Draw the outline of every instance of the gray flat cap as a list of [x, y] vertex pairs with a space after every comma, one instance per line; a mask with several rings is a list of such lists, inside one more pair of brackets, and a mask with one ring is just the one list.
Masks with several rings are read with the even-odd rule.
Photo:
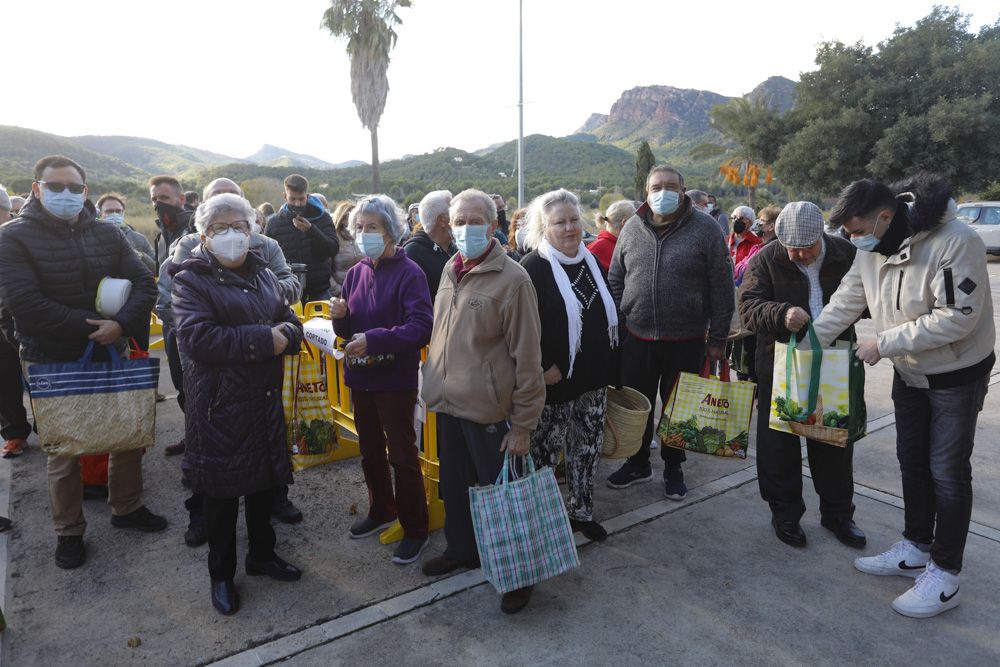
[[800, 201], [798, 202], [791, 202], [783, 208], [775, 223], [775, 233], [780, 243], [789, 248], [809, 248], [819, 241], [823, 234], [824, 220], [822, 213], [818, 206], [808, 201]]

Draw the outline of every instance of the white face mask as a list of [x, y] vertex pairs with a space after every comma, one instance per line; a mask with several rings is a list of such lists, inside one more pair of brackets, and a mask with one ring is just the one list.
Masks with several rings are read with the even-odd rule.
[[230, 263], [237, 263], [245, 257], [249, 249], [249, 235], [230, 228], [226, 232], [207, 238], [206, 243], [208, 250], [221, 260]]

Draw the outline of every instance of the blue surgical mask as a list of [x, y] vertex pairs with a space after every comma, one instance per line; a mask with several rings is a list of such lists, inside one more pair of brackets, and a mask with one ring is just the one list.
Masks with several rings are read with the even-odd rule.
[[676, 211], [680, 202], [680, 195], [676, 192], [669, 190], [661, 190], [649, 194], [649, 204], [655, 213], [662, 215], [670, 215]]
[[876, 222], [871, 233], [863, 236], [856, 237], [852, 236], [849, 240], [860, 250], [868, 252], [873, 252], [881, 242], [881, 239], [875, 237], [874, 233], [878, 226], [878, 219]]
[[113, 223], [119, 226], [125, 226], [125, 221], [124, 214], [118, 213], [109, 214], [104, 217], [104, 221]]
[[490, 238], [488, 235], [489, 225], [464, 225], [453, 228], [453, 232], [456, 245], [462, 256], [466, 259], [473, 259], [481, 256], [486, 250], [490, 242]]
[[85, 193], [75, 194], [71, 193], [68, 188], [59, 193], [53, 192], [42, 187], [41, 190], [43, 207], [52, 215], [57, 218], [68, 221], [74, 219], [81, 211], [84, 205], [85, 197]]
[[364, 254], [370, 258], [375, 259], [381, 256], [385, 250], [385, 241], [382, 233], [370, 232], [362, 232], [357, 235], [357, 244]]

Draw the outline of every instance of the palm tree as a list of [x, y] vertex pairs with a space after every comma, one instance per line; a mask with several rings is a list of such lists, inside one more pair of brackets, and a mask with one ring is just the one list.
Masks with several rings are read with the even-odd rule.
[[381, 192], [377, 129], [384, 109], [389, 88], [387, 76], [391, 50], [398, 38], [394, 28], [402, 22], [396, 12], [398, 7], [411, 7], [411, 0], [331, 0], [331, 4], [324, 13], [322, 24], [333, 36], [347, 39], [346, 50], [351, 62], [351, 86], [352, 98], [363, 126], [370, 131], [372, 150], [372, 192]]

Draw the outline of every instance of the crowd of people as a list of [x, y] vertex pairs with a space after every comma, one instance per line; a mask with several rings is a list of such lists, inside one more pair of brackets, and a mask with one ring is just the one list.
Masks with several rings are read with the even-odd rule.
[[[3, 455], [16, 458], [32, 430], [22, 399], [22, 381], [34, 363], [77, 360], [90, 340], [100, 343], [98, 360], [148, 347], [151, 309], [161, 318], [169, 370], [185, 420], [184, 439], [165, 448], [168, 455], [181, 455], [189, 520], [183, 539], [192, 548], [207, 543], [211, 604], [227, 616], [240, 608], [236, 587], [238, 500], [243, 496], [248, 539], [245, 572], [284, 581], [298, 580], [303, 572], [277, 555], [271, 518], [295, 524], [303, 515], [288, 497], [292, 478], [282, 403], [283, 356], [299, 353], [304, 331], [290, 304], [327, 300], [335, 334], [345, 342], [345, 383], [350, 387], [369, 505], [348, 536], [366, 539], [398, 519], [404, 533], [391, 558], [401, 566], [419, 560], [428, 542], [428, 515], [413, 412], [421, 398], [437, 416], [446, 549], [423, 563], [423, 573], [434, 577], [480, 564], [469, 504], [469, 487], [494, 484], [507, 455], [532, 457], [536, 466], [565, 465], [566, 510], [572, 528], [594, 541], [607, 539], [593, 502], [609, 385], [634, 387], [655, 406], [665, 402], [680, 373], [733, 362], [742, 375], [758, 383], [756, 451], [760, 495], [770, 508], [775, 536], [792, 547], [806, 547], [799, 437], [768, 428], [775, 345], [813, 328], [825, 346], [842, 339], [856, 344], [858, 358], [870, 364], [887, 357], [896, 368], [893, 390], [905, 506], [904, 538], [882, 554], [857, 558], [855, 566], [869, 574], [917, 577], [913, 587], [892, 603], [905, 616], [930, 616], [955, 606], [972, 501], [970, 460], [976, 424], [995, 359], [992, 302], [982, 241], [956, 218], [951, 189], [941, 177], [925, 174], [891, 186], [866, 179], [849, 184], [828, 217], [811, 201], [719, 212], [714, 195], [687, 188], [678, 168], [657, 165], [648, 174], [644, 201], [616, 201], [598, 216], [599, 234], [587, 239], [579, 198], [564, 188], [542, 194], [507, 220], [505, 199], [476, 190], [431, 192], [406, 210], [383, 193], [331, 205], [299, 174], [284, 179], [284, 203], [251, 205], [236, 182], [220, 177], [195, 194], [170, 175], [148, 181], [158, 229], [152, 243], [126, 223], [126, 197], [103, 192], [92, 205], [84, 168], [64, 156], [48, 156], [35, 165], [31, 193], [25, 198], [0, 197], [0, 295]], [[805, 442], [823, 526], [847, 546], [864, 549], [868, 539], [854, 521], [852, 448]], [[75, 569], [86, 562], [80, 457], [48, 456], [48, 480], [58, 567]], [[146, 532], [165, 530], [168, 522], [144, 506], [140, 450], [110, 454], [106, 486], [112, 526]], [[684, 450], [662, 446], [653, 433], [660, 414], [650, 411], [639, 450], [605, 480], [619, 490], [654, 479], [651, 449], [659, 448], [665, 498], [685, 499]], [[97, 287], [104, 277], [127, 278], [133, 288], [113, 318], [94, 312]], [[503, 594], [501, 609], [514, 614], [529, 604], [530, 586]], [[858, 341], [853, 325], [866, 314], [874, 320], [877, 338]]]

